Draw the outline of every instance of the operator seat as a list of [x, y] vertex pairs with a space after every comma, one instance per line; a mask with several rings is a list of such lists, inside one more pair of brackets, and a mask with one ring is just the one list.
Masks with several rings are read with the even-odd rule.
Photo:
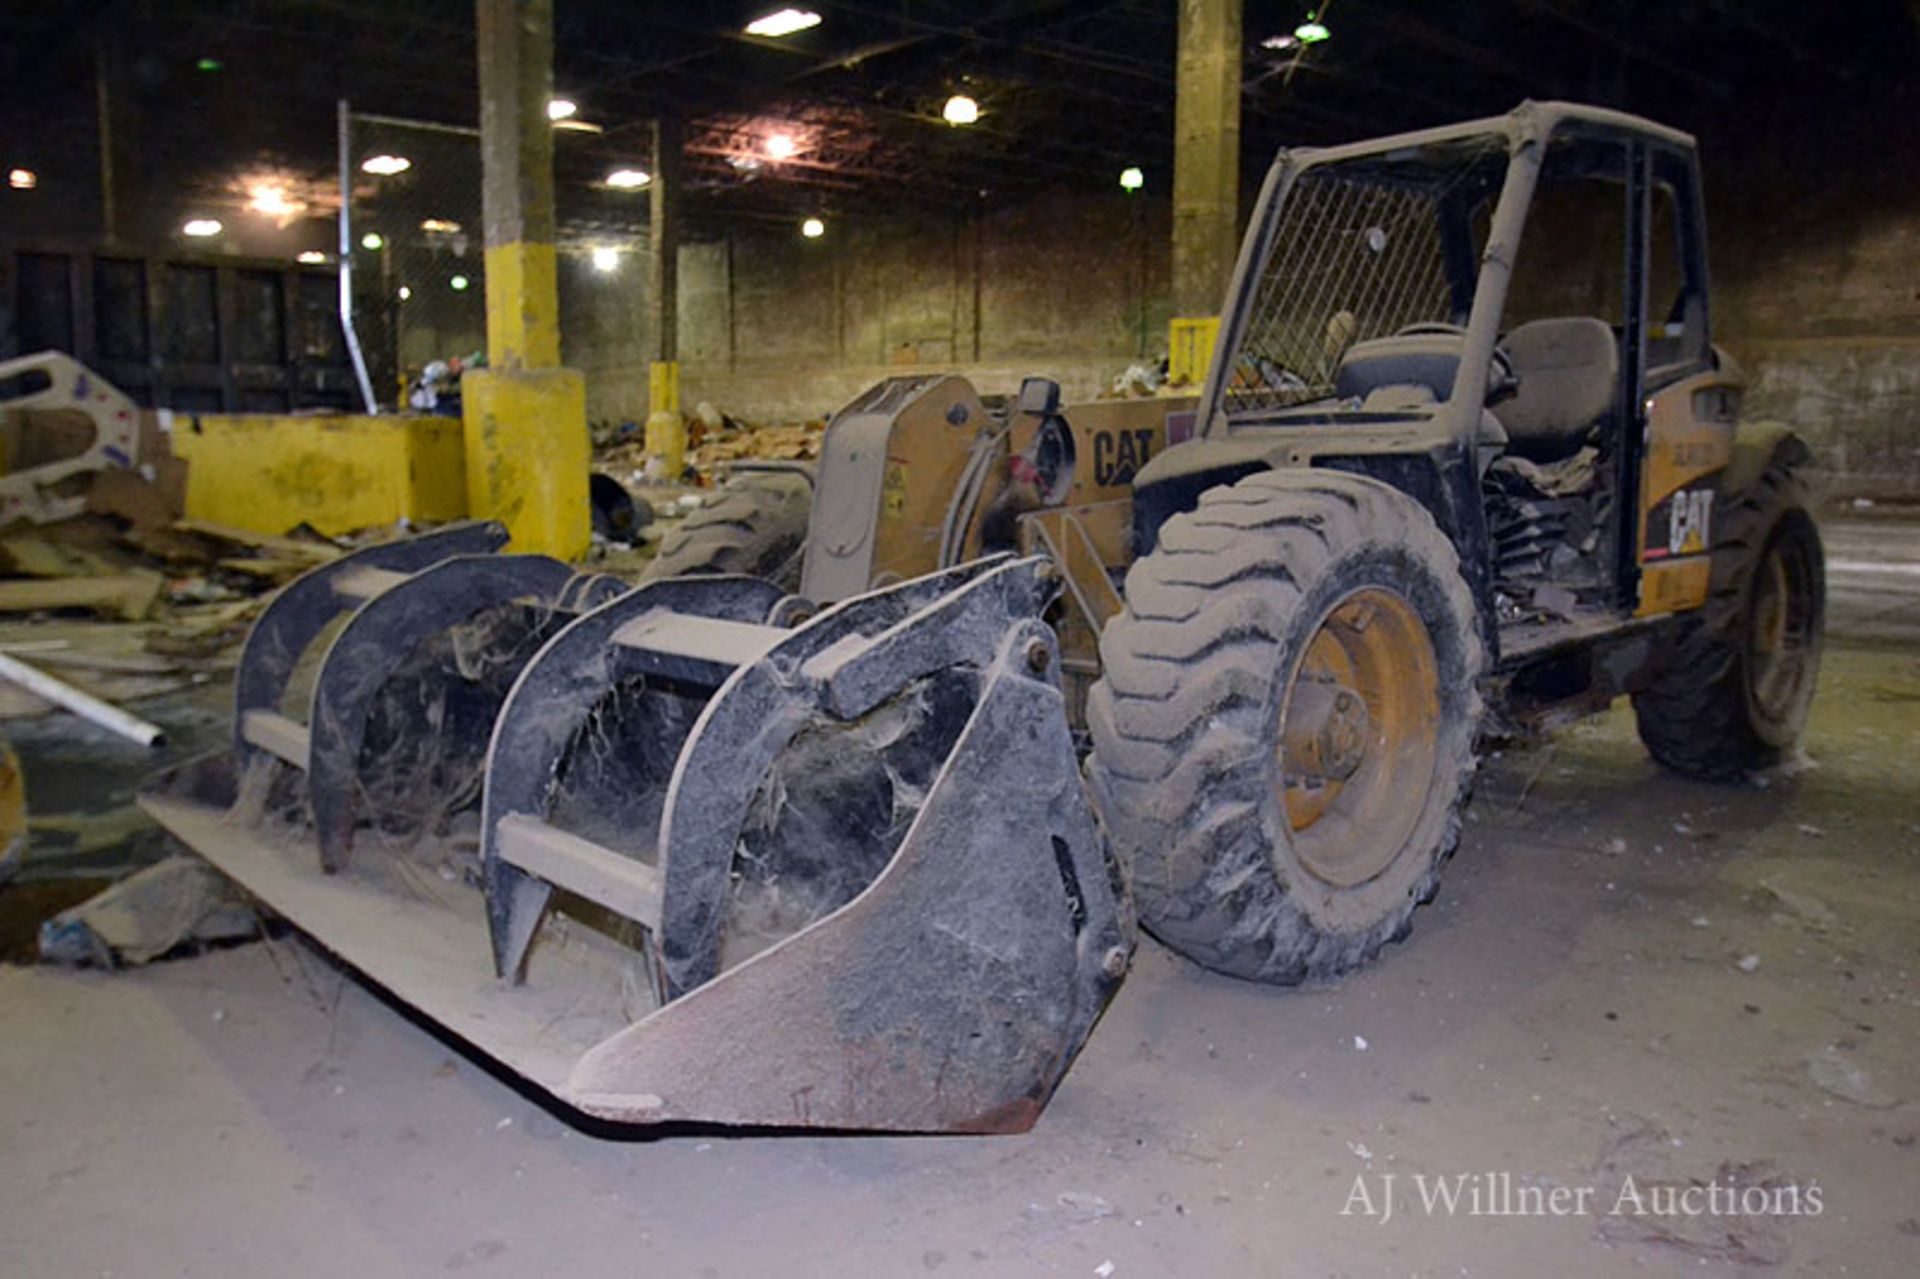
[[1588, 439], [1595, 425], [1608, 417], [1617, 403], [1620, 368], [1619, 345], [1611, 326], [1594, 317], [1561, 317], [1530, 321], [1510, 330], [1502, 344], [1518, 382], [1514, 395], [1491, 408], [1508, 435], [1509, 451], [1534, 462], [1551, 463], [1573, 455]]

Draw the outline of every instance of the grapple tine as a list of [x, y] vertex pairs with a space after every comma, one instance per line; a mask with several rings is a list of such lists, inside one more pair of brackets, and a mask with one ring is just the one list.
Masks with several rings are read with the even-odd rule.
[[314, 686], [308, 718], [309, 740], [308, 787], [322, 867], [331, 873], [345, 867], [354, 840], [361, 752], [373, 703], [398, 663], [421, 641], [504, 605], [519, 602], [552, 611], [576, 576], [566, 563], [544, 556], [472, 555], [449, 558], [422, 569], [369, 600], [352, 615], [327, 652]]
[[[614, 635], [626, 624], [659, 610], [736, 621], [763, 621], [783, 597], [777, 587], [758, 578], [719, 576], [667, 579], [641, 586], [583, 615], [553, 636], [520, 673], [496, 720], [488, 752], [482, 814], [482, 853], [495, 967], [500, 977], [523, 978], [526, 952], [551, 894], [550, 886], [501, 859], [499, 823], [513, 815], [548, 817], [565, 757], [599, 703], [638, 668], [636, 652], [614, 643]], [[662, 752], [678, 752], [678, 740], [658, 743]]]
[[[985, 670], [1004, 634], [1022, 618], [1036, 616], [1050, 593], [1040, 588], [1037, 564], [1003, 560], [972, 565], [968, 574], [937, 574], [943, 589], [929, 590], [931, 579], [920, 579], [843, 602], [799, 629], [758, 664], [740, 671], [708, 706], [675, 766], [661, 836], [666, 901], [662, 945], [669, 994], [677, 997], [713, 978], [720, 965], [720, 938], [733, 852], [755, 791], [741, 779], [759, 779], [806, 726], [830, 712], [848, 720], [914, 678], [939, 668], [966, 663]], [[861, 682], [849, 706], [833, 706], [827, 698], [835, 682]]]
[[[279, 818], [284, 771], [266, 773], [268, 796], [242, 778], [238, 754], [188, 762], [142, 792], [147, 811], [238, 881], [373, 979], [556, 1096], [601, 1117], [909, 1131], [1006, 1132], [1030, 1126], [1095, 1022], [1126, 965], [1132, 933], [1124, 896], [1083, 793], [1060, 692], [1056, 644], [1041, 615], [1056, 589], [1039, 560], [981, 560], [850, 599], [818, 613], [754, 578], [671, 578], [624, 593], [544, 559], [436, 557], [362, 562], [323, 580], [275, 626], [276, 644], [309, 646], [344, 598], [367, 600], [323, 661], [310, 726], [256, 711], [255, 738], [309, 766], [315, 820], [337, 866], [355, 830], [395, 801], [355, 797], [356, 784], [469, 777], [470, 751], [420, 769], [411, 754], [377, 780], [368, 762], [427, 722], [426, 745], [464, 742], [465, 717], [498, 699], [483, 769], [481, 894], [458, 878], [418, 874], [418, 860], [365, 858], [336, 876], [317, 872], [314, 840]], [[653, 1012], [633, 1020], [635, 959], [653, 980]], [[563, 889], [568, 926], [542, 931], [540, 920]], [[490, 947], [502, 982], [478, 957]]]
[[335, 617], [358, 604], [338, 590], [342, 581], [365, 569], [410, 574], [451, 556], [487, 553], [504, 545], [509, 535], [502, 525], [489, 521], [453, 525], [403, 541], [370, 546], [308, 571], [281, 590], [260, 614], [244, 644], [235, 677], [235, 751], [243, 764], [257, 752], [242, 733], [250, 712], [275, 712], [301, 656]]
[[[866, 641], [829, 644], [810, 655], [813, 695], [824, 701], [836, 682], [850, 700], [879, 701], [882, 668], [910, 678], [944, 661], [979, 662], [983, 690], [902, 842], [871, 885], [826, 917], [716, 976], [708, 920], [720, 914], [743, 806], [742, 769], [779, 751], [741, 736], [750, 724], [789, 726], [796, 717], [770, 703], [770, 687], [744, 670], [716, 697], [681, 757], [667, 811], [665, 940], [677, 999], [585, 1055], [567, 1083], [568, 1100], [596, 1114], [639, 1122], [691, 1117], [811, 1127], [967, 1132], [1019, 1131], [1032, 1125], [1127, 966], [1131, 932], [1104, 845], [1080, 789], [1075, 754], [1056, 682], [1052, 633], [1030, 612], [1009, 607], [1046, 598], [1032, 562], [1005, 565]], [[778, 680], [796, 673], [772, 654], [761, 670]], [[715, 752], [733, 761], [723, 778], [702, 771]]]

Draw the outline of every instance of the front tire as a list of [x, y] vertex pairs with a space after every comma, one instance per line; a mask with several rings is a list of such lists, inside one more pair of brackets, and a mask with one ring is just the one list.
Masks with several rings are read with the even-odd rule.
[[1331, 471], [1262, 473], [1204, 494], [1197, 509], [1167, 521], [1155, 551], [1136, 562], [1127, 578], [1126, 609], [1102, 635], [1103, 675], [1089, 696], [1093, 791], [1111, 835], [1130, 871], [1142, 922], [1159, 938], [1199, 963], [1233, 975], [1283, 984], [1346, 973], [1404, 934], [1457, 840], [1459, 813], [1470, 787], [1481, 702], [1477, 685], [1485, 660], [1474, 606], [1453, 548], [1426, 511], [1404, 494], [1370, 479]]

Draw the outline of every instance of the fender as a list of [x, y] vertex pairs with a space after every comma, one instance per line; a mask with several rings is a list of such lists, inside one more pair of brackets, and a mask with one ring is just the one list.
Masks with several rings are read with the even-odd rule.
[[1812, 451], [1801, 436], [1788, 424], [1775, 421], [1742, 422], [1736, 428], [1731, 459], [1720, 477], [1719, 491], [1726, 496], [1746, 490], [1756, 482], [1769, 463], [1777, 457], [1791, 465], [1807, 465], [1813, 460]]

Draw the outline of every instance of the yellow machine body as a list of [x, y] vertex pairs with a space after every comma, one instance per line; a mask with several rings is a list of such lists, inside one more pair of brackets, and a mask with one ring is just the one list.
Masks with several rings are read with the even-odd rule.
[[1718, 477], [1732, 459], [1739, 401], [1740, 382], [1723, 372], [1710, 371], [1680, 380], [1652, 394], [1647, 401], [1647, 440], [1639, 495], [1637, 556], [1641, 574], [1639, 617], [1698, 609], [1709, 597], [1711, 529]]

